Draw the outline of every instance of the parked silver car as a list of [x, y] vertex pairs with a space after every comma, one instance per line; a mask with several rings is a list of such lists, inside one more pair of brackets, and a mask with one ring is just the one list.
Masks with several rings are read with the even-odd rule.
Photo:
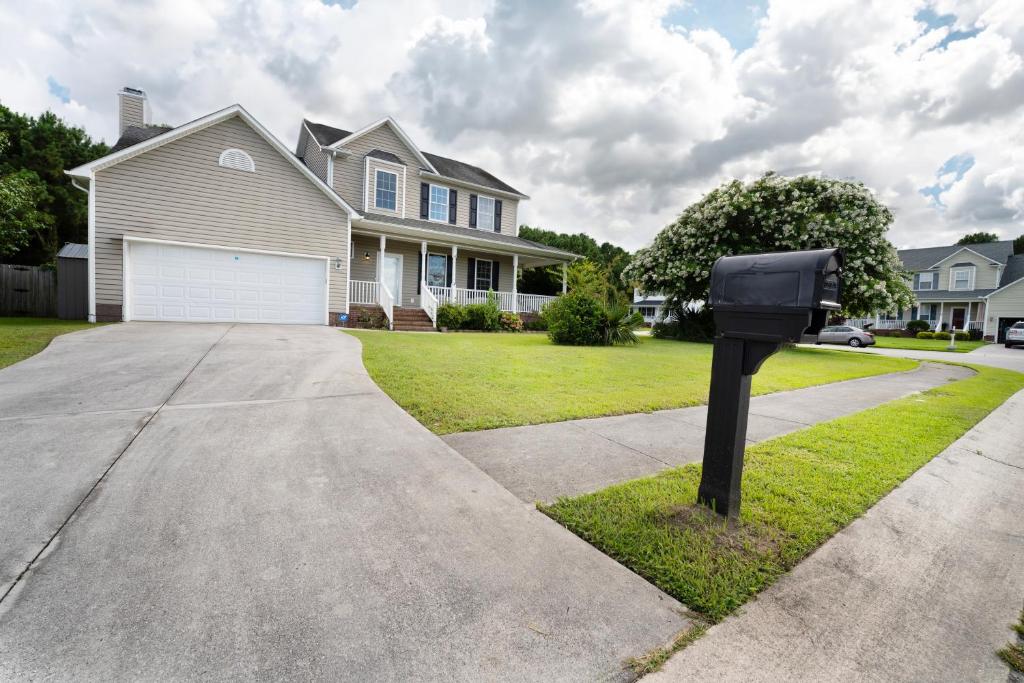
[[876, 343], [873, 335], [859, 328], [846, 325], [825, 326], [819, 334], [817, 343], [838, 344], [842, 344], [854, 347], [870, 346]]
[[1018, 345], [1024, 346], [1024, 321], [1020, 322], [1016, 322], [1006, 330], [1004, 344], [1007, 349]]

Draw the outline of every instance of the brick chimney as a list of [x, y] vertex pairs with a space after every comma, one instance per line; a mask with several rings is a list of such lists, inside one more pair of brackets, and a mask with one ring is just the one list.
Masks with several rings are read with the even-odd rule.
[[136, 126], [141, 127], [147, 125], [149, 121], [149, 115], [146, 95], [143, 90], [127, 86], [118, 91], [118, 135], [122, 135], [128, 126]]

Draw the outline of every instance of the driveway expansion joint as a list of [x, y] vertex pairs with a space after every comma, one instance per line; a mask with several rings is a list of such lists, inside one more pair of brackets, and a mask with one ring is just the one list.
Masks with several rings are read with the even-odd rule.
[[59, 526], [10, 584], [0, 597], [0, 607], [22, 582], [31, 570], [48, 552], [57, 538], [107, 476], [114, 467], [131, 447], [142, 433], [209, 354], [236, 325], [232, 324], [225, 330], [190, 368], [158, 407], [144, 419], [142, 423], [117, 455], [104, 470]]

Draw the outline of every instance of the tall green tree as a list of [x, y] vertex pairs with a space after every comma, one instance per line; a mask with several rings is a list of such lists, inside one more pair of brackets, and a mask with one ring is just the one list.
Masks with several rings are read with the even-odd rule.
[[[600, 243], [584, 233], [568, 234], [522, 225], [518, 234], [522, 238], [567, 251], [580, 255], [595, 266], [614, 293], [621, 296], [630, 293], [621, 277], [622, 272], [631, 259], [628, 251], [608, 242]], [[519, 282], [520, 291], [539, 294], [553, 295], [561, 292], [561, 271], [559, 267], [524, 269]]]
[[6, 255], [5, 261], [21, 264], [34, 265], [51, 262], [64, 242], [85, 242], [87, 238], [87, 196], [75, 188], [64, 171], [102, 156], [109, 151], [103, 142], [94, 142], [82, 128], [70, 126], [50, 111], [35, 118], [14, 112], [0, 103], [0, 136], [6, 140], [0, 154], [0, 183], [6, 188], [7, 196], [30, 197], [32, 212], [23, 206], [17, 210], [6, 206], [2, 211], [0, 233], [20, 234], [28, 229], [28, 243], [19, 242], [15, 251]]
[[1024, 254], [1024, 235], [1021, 235], [1014, 240], [1013, 245], [1013, 251], [1014, 255]]
[[964, 236], [955, 244], [960, 245], [965, 245], [989, 243], [999, 241], [999, 237], [997, 234], [989, 232], [976, 232]]
[[675, 304], [707, 299], [711, 270], [717, 258], [727, 255], [840, 247], [845, 253], [842, 306], [848, 316], [908, 307], [912, 299], [905, 274], [894, 247], [884, 236], [894, 217], [861, 183], [810, 176], [788, 178], [770, 172], [752, 182], [732, 181], [719, 187], [685, 209], [676, 221], [658, 233], [651, 247], [638, 251], [623, 277], [640, 283], [645, 291], [666, 293]]

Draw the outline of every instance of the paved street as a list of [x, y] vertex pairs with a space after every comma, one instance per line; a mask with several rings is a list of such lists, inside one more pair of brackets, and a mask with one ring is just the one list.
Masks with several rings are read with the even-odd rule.
[[[937, 351], [926, 351], [870, 347], [854, 349], [847, 346], [835, 345], [830, 345], [826, 348], [858, 353], [877, 354], [899, 357], [959, 363], [971, 363], [1024, 372], [1024, 347], [1006, 348], [1001, 344], [987, 344], [967, 353], [960, 353]], [[822, 348], [814, 345], [800, 345], [809, 348]]]
[[126, 323], [60, 337], [43, 353], [0, 372], [0, 571], [0, 679], [118, 679], [609, 680], [628, 678], [622, 662], [663, 644], [690, 624], [681, 605], [514, 497], [397, 407], [364, 373], [357, 340], [331, 328]]

